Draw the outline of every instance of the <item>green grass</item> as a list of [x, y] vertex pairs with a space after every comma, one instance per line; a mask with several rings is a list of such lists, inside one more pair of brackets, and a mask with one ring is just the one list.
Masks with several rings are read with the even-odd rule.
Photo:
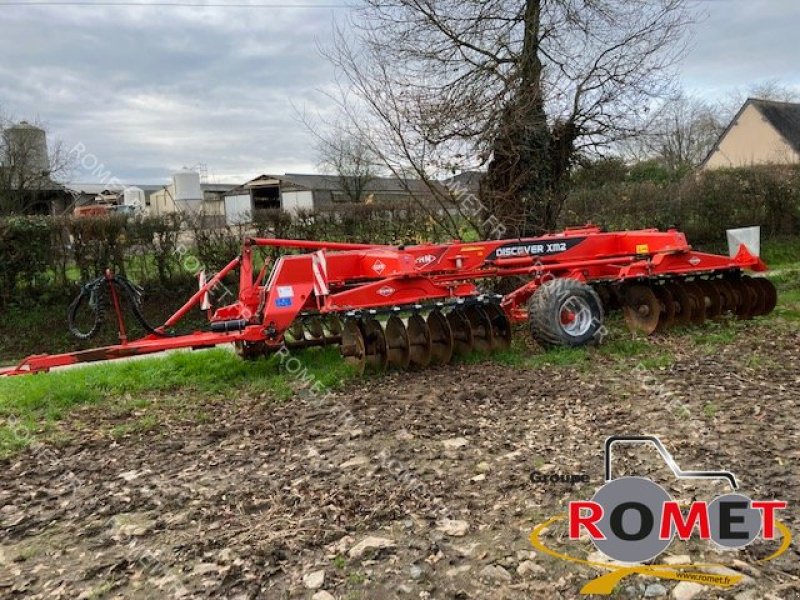
[[711, 402], [705, 404], [703, 411], [705, 415], [708, 419], [713, 419], [718, 412], [718, 408], [716, 404]]
[[[43, 434], [55, 439], [53, 424], [62, 419], [76, 406], [108, 404], [111, 415], [126, 421], [114, 426], [110, 435], [120, 437], [157, 430], [161, 423], [147, 411], [154, 397], [188, 393], [205, 398], [226, 397], [233, 392], [265, 397], [277, 402], [289, 400], [294, 394], [315, 384], [323, 389], [337, 387], [354, 376], [334, 347], [293, 353], [293, 363], [282, 363], [278, 356], [251, 362], [243, 361], [227, 350], [176, 353], [142, 360], [112, 363], [36, 376], [0, 379], [0, 457], [21, 449]], [[585, 370], [601, 357], [616, 364], [628, 364], [634, 359], [646, 369], [667, 368], [676, 359], [668, 349], [646, 338], [628, 334], [620, 320], [609, 319], [612, 335], [600, 348], [565, 348], [544, 352], [533, 349], [523, 341], [528, 333], [517, 335], [511, 348], [488, 356], [476, 353], [458, 360], [470, 364], [490, 361], [516, 368], [534, 370], [543, 366]], [[771, 276], [779, 291], [779, 303], [773, 318], [776, 326], [795, 327], [800, 318], [800, 239], [770, 240], [763, 247], [765, 261], [780, 272]], [[708, 323], [702, 329], [689, 329], [684, 335], [696, 345], [711, 350], [730, 343], [750, 325], [731, 321], [723, 323]], [[34, 329], [40, 317], [21, 310], [15, 313], [15, 331], [36, 331], [34, 338], [46, 338], [45, 333]], [[199, 407], [178, 409], [182, 416], [197, 423], [206, 422], [212, 418]], [[755, 357], [749, 366], [761, 367], [760, 357]]]
[[792, 265], [800, 267], [800, 237], [789, 237], [787, 238], [778, 238], [765, 241], [762, 248], [762, 259], [773, 269]]
[[[317, 383], [316, 390], [335, 388], [352, 376], [352, 370], [340, 359], [337, 348], [324, 348], [291, 354], [296, 361], [281, 360], [278, 355], [253, 361], [243, 361], [230, 351], [219, 349], [200, 352], [178, 352], [159, 357], [66, 370], [42, 375], [0, 378], [0, 456], [18, 450], [31, 442], [35, 434], [63, 418], [73, 407], [100, 403], [127, 397], [133, 398], [114, 410], [129, 411], [131, 407], [147, 406], [146, 394], [168, 394], [180, 391], [206, 396], [225, 396], [235, 389], [251, 395], [265, 394], [277, 401], [285, 401], [296, 392]], [[136, 424], [130, 424], [131, 432], [147, 430], [156, 424], [141, 420]], [[125, 435], [127, 430], [119, 429], [117, 435]]]

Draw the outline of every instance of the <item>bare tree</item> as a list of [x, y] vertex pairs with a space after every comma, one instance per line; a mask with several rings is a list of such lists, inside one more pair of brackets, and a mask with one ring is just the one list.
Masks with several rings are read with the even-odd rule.
[[0, 207], [0, 214], [26, 214], [38, 205], [48, 200], [48, 196], [58, 189], [57, 179], [66, 175], [70, 171], [72, 160], [69, 154], [60, 142], [47, 143], [43, 129], [25, 122], [15, 123], [0, 117]]
[[329, 135], [318, 136], [318, 147], [319, 163], [322, 170], [336, 175], [342, 190], [349, 201], [355, 203], [363, 203], [366, 199], [368, 186], [376, 178], [377, 160], [371, 150], [370, 146], [361, 139], [351, 135], [344, 135], [341, 128], [331, 129]]
[[571, 167], [577, 154], [639, 134], [642, 114], [672, 89], [671, 68], [683, 51], [684, 35], [692, 19], [687, 0], [466, 0], [368, 0], [350, 24], [358, 39], [341, 29], [330, 55], [343, 77], [341, 104], [350, 125], [366, 133], [373, 149], [391, 171], [410, 172], [435, 186], [443, 176], [470, 170], [486, 171], [482, 187], [482, 215], [491, 214], [514, 236], [554, 228], [562, 206]]
[[792, 87], [778, 79], [769, 79], [757, 82], [745, 87], [736, 89], [729, 93], [719, 104], [718, 110], [722, 119], [726, 124], [732, 120], [748, 98], [752, 98], [780, 102], [800, 102], [800, 91], [796, 88]]
[[699, 165], [711, 150], [727, 123], [720, 117], [718, 112], [712, 104], [700, 98], [692, 97], [683, 94], [672, 100], [666, 102], [653, 121], [650, 131], [644, 138], [654, 156], [673, 172], [685, 172]]

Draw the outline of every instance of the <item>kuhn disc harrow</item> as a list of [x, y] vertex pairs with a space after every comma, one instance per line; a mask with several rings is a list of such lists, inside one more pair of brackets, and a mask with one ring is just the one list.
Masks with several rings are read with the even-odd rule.
[[[204, 348], [231, 343], [242, 358], [252, 359], [281, 350], [335, 345], [354, 370], [417, 369], [447, 364], [459, 355], [508, 349], [512, 342], [512, 324], [528, 321], [532, 335], [543, 347], [577, 346], [600, 340], [606, 313], [621, 308], [629, 327], [647, 334], [723, 318], [748, 319], [771, 312], [778, 299], [770, 280], [747, 276], [744, 271], [765, 271], [767, 266], [742, 243], [730, 257], [693, 251], [681, 232], [652, 230], [605, 232], [591, 225], [535, 238], [400, 246], [247, 238], [241, 254], [209, 280], [201, 276], [200, 289], [159, 328], [143, 322], [137, 287], [110, 272], [84, 289], [96, 291], [93, 302], [76, 301], [71, 319], [81, 306], [94, 306], [96, 323], [101, 323], [110, 306], [116, 311], [122, 344], [64, 354], [31, 356], [0, 373], [11, 375], [39, 372], [71, 364], [141, 355], [181, 348]], [[237, 269], [239, 274], [238, 301], [212, 310], [209, 330], [185, 335], [171, 335], [172, 328], [193, 308], [208, 305], [210, 293]], [[137, 341], [127, 341], [117, 293], [124, 295], [149, 334]], [[253, 253], [261, 247], [306, 251], [278, 257], [266, 278], [266, 265], [256, 276]], [[502, 296], [482, 293], [477, 284], [487, 280], [501, 281], [507, 288]], [[98, 327], [80, 335], [90, 338]]]

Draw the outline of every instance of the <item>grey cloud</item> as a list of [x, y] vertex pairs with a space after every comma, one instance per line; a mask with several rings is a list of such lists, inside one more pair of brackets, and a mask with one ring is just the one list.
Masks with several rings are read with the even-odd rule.
[[[58, 8], [54, 9], [6, 9], [0, 28], [0, 109], [19, 118], [39, 118], [53, 133], [69, 145], [82, 143], [117, 177], [130, 180], [160, 181], [179, 166], [205, 163], [216, 177], [237, 180], [265, 171], [306, 170], [314, 167], [314, 152], [308, 135], [294, 118], [292, 104], [313, 106], [324, 99], [317, 91], [333, 79], [330, 67], [317, 51], [317, 43], [331, 32], [332, 14], [323, 10], [235, 10]], [[90, 178], [90, 174], [77, 172], [74, 179]]]
[[[173, 169], [204, 162], [218, 179], [240, 180], [267, 171], [314, 170], [313, 141], [294, 117], [293, 104], [325, 112], [329, 101], [317, 90], [333, 85], [333, 71], [316, 47], [329, 41], [334, 19], [346, 13], [328, 10], [272, 9], [83, 8], [60, 6], [48, 8], [3, 7], [0, 25], [0, 110], [18, 118], [41, 119], [54, 135], [69, 144], [82, 143], [117, 177], [142, 183], [163, 181]], [[800, 28], [800, 4], [794, 0], [717, 0], [698, 4], [709, 16], [697, 26], [692, 49], [679, 69], [687, 89], [712, 97], [759, 80], [777, 78], [800, 87], [796, 33]], [[89, 174], [77, 172], [75, 179], [87, 179]]]

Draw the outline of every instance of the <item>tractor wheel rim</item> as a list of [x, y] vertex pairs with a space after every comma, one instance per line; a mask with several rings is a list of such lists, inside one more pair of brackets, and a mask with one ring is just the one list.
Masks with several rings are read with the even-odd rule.
[[588, 303], [584, 298], [577, 296], [570, 296], [561, 305], [559, 312], [561, 327], [563, 331], [572, 337], [580, 337], [588, 333], [592, 326], [592, 312]]

